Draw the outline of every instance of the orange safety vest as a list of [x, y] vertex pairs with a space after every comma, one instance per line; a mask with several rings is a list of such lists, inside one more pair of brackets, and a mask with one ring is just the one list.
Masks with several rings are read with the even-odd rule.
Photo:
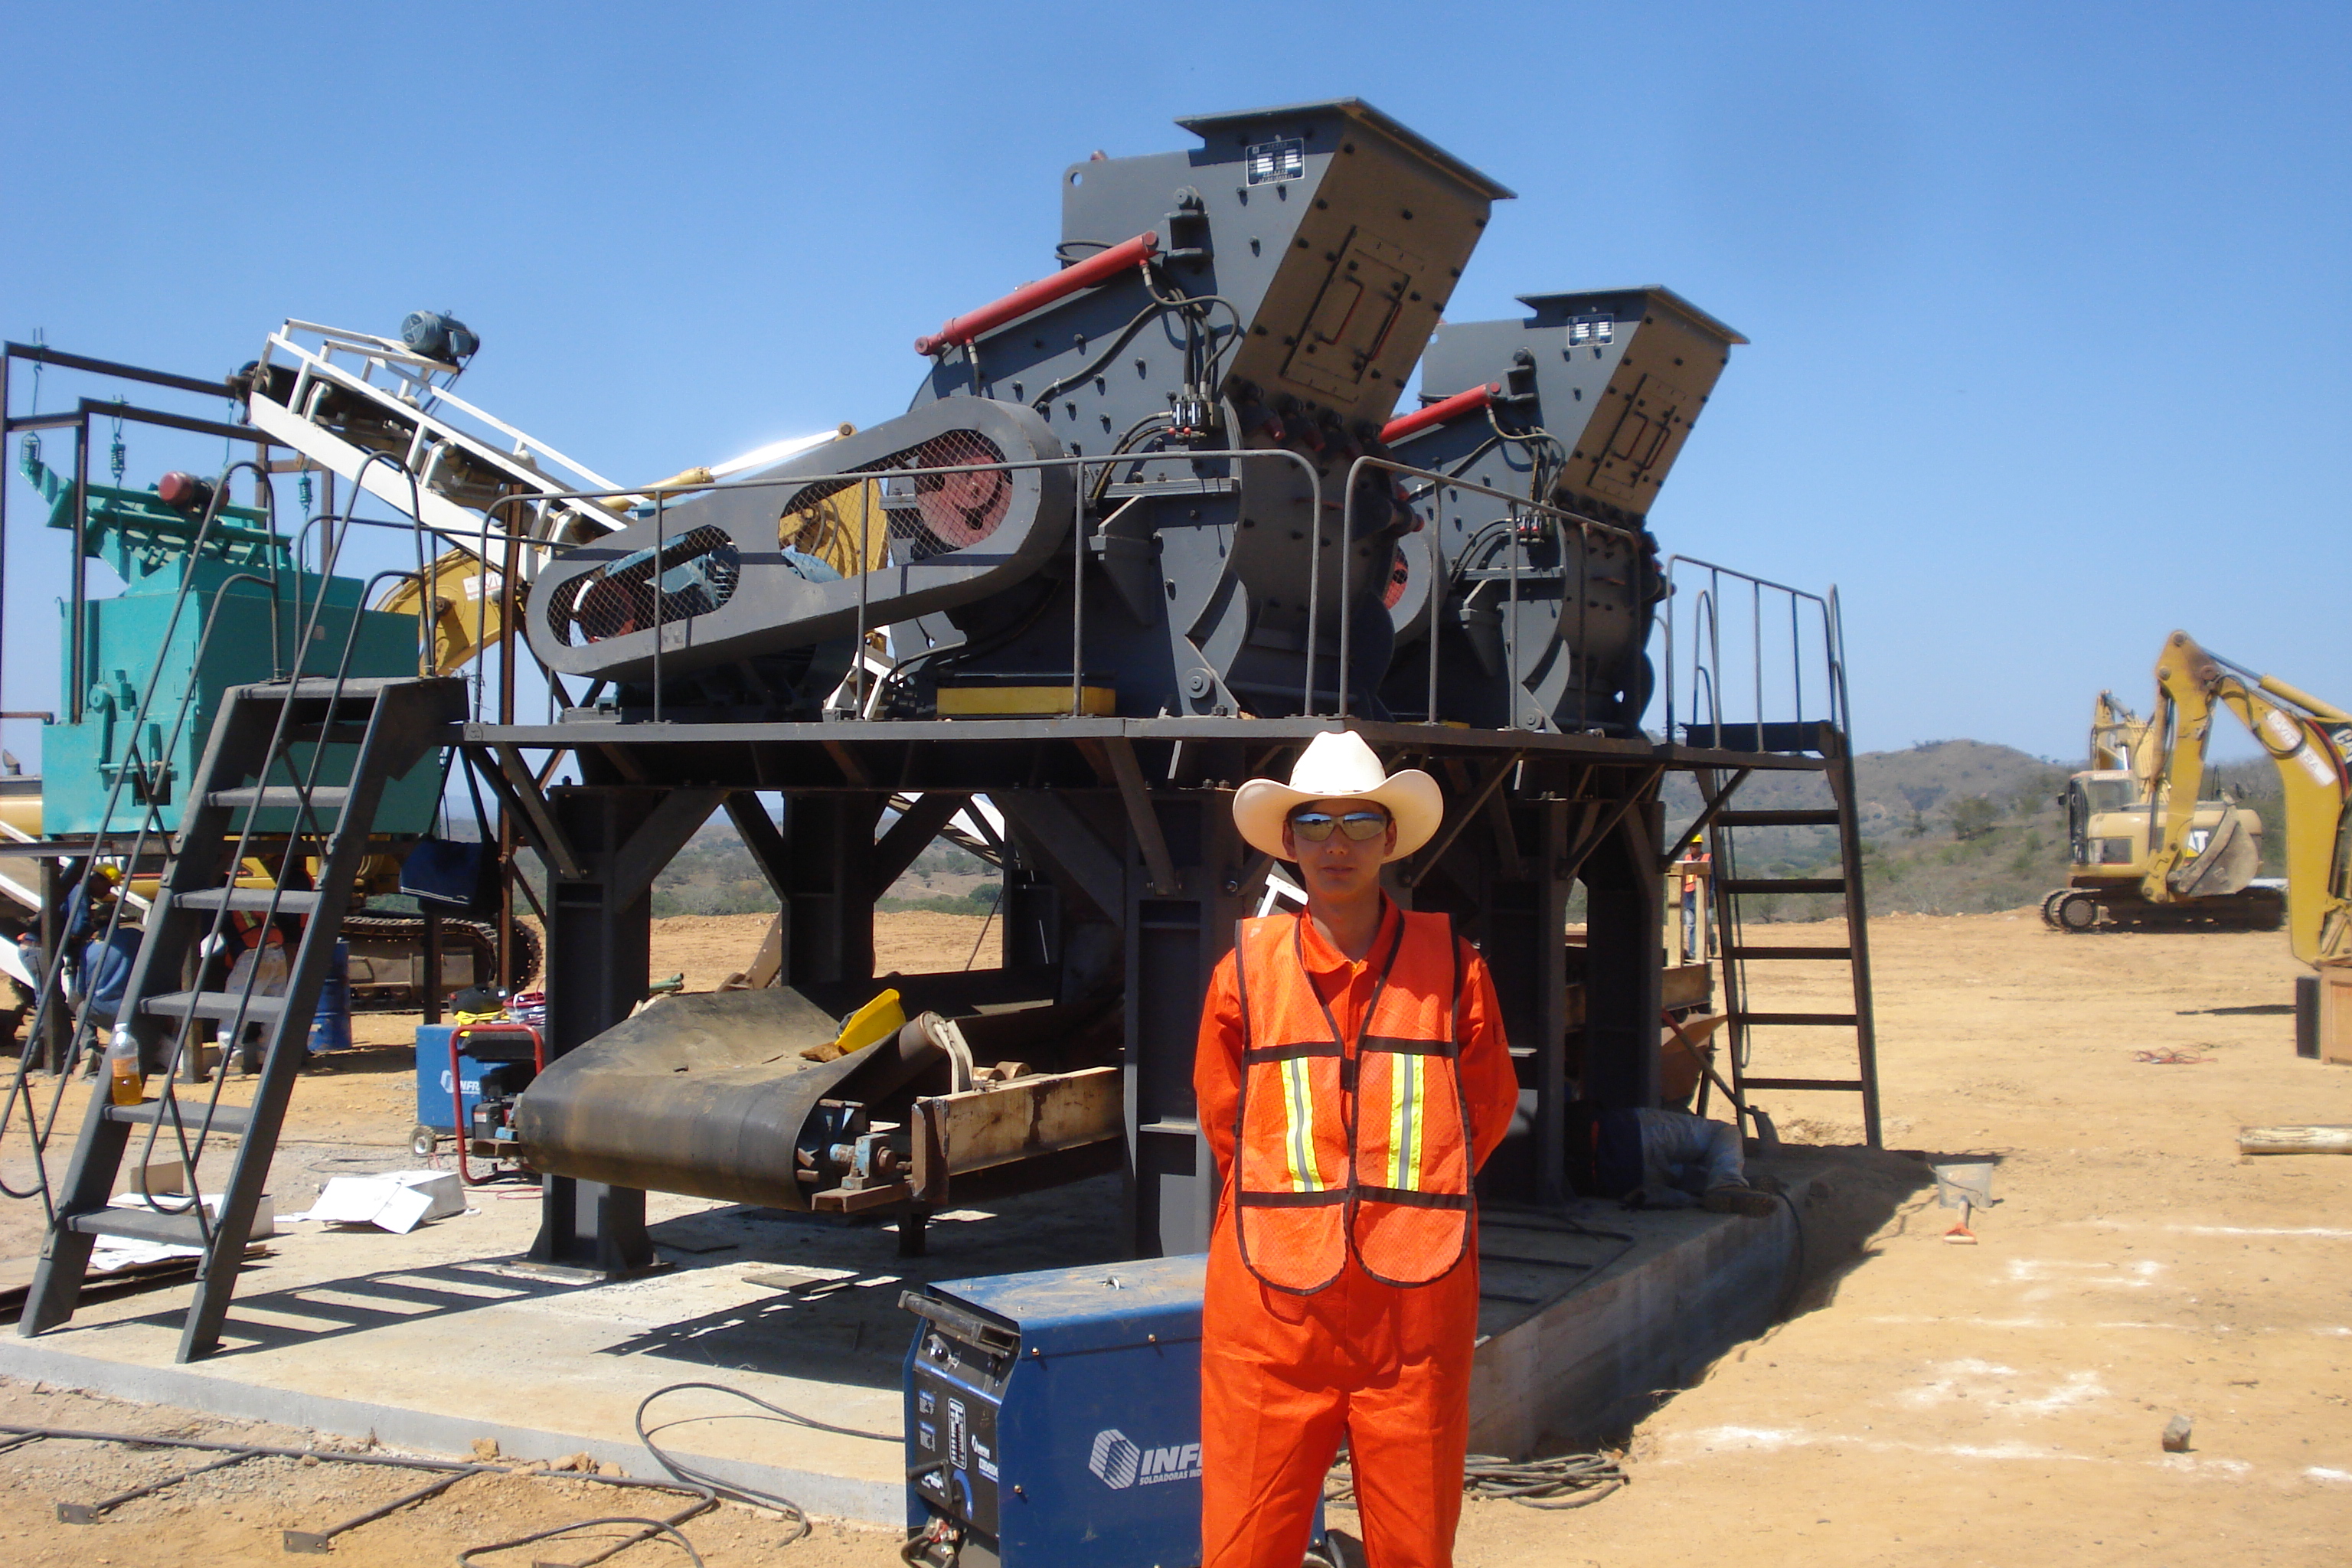
[[1448, 915], [1402, 911], [1394, 935], [1376, 946], [1378, 978], [1351, 1052], [1307, 968], [1302, 947], [1306, 916], [1276, 916], [1237, 922], [1235, 979], [1244, 1024], [1243, 1076], [1235, 1119], [1234, 1219], [1242, 1260], [1265, 1285], [1308, 1295], [1337, 1281], [1350, 1252], [1371, 1278], [1394, 1287], [1424, 1285], [1447, 1274], [1468, 1251], [1473, 1142], [1459, 1076], [1461, 961]]

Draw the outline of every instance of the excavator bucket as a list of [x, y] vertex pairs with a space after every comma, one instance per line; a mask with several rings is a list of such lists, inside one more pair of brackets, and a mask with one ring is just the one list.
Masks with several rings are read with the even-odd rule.
[[2214, 897], [2242, 891], [2259, 872], [2261, 855], [2260, 838], [2250, 831], [2245, 811], [2231, 803], [2209, 835], [2204, 849], [2168, 879], [2173, 890], [2186, 897]]

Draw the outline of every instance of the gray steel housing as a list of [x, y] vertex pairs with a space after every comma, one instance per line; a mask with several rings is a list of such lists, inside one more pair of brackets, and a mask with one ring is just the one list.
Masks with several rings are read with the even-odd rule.
[[1423, 429], [1397, 442], [1396, 458], [1554, 509], [1553, 513], [1468, 489], [1422, 489], [1435, 536], [1404, 541], [1398, 562], [1403, 573], [1391, 613], [1401, 647], [1386, 683], [1389, 706], [1403, 716], [1425, 711], [1432, 543], [1441, 577], [1436, 715], [1487, 727], [1633, 731], [1651, 692], [1646, 657], [1653, 607], [1663, 590], [1645, 516], [1740, 335], [1662, 287], [1521, 296], [1533, 313], [1525, 320], [1447, 323], [1437, 330], [1423, 363], [1421, 398], [1433, 403], [1483, 384], [1496, 389], [1495, 409]]

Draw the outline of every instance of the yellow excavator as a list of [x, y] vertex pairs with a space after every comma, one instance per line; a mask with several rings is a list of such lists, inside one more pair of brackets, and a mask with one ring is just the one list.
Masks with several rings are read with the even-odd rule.
[[[2200, 742], [2188, 774], [2174, 773], [2165, 724], [2137, 715], [2107, 690], [2095, 700], [2090, 732], [2090, 769], [2072, 775], [2060, 803], [2066, 808], [2070, 867], [2066, 884], [2044, 896], [2040, 911], [2046, 925], [2074, 933], [2103, 929], [2277, 929], [2285, 917], [2286, 898], [2282, 885], [2259, 879], [2263, 826], [2258, 815], [2231, 799], [2198, 799], [2204, 751]], [[2190, 805], [2182, 845], [2189, 865], [2168, 864], [2158, 897], [2146, 891], [2164, 841], [2165, 814], [2175, 795]], [[2159, 689], [2158, 715], [2169, 700]]]
[[2181, 631], [2168, 637], [2157, 667], [2168, 776], [2175, 784], [2163, 813], [2162, 832], [2143, 882], [2143, 895], [2152, 902], [2197, 897], [2197, 868], [2204, 858], [2191, 844], [2193, 785], [2201, 773], [2214, 711], [2224, 708], [2243, 722], [2275, 768], [2281, 780], [2285, 837], [2286, 924], [2294, 957], [2315, 968], [2352, 961], [2352, 768], [2347, 768], [2347, 751], [2352, 751], [2352, 714], [2278, 679], [2211, 655]]

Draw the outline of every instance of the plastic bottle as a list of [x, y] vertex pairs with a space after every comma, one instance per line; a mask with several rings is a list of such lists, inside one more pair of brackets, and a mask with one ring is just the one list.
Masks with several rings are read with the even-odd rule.
[[142, 1102], [144, 1096], [144, 1075], [141, 1072], [135, 1054], [126, 1048], [117, 1055], [118, 1047], [109, 1047], [108, 1059], [110, 1098], [117, 1106], [134, 1106]]

